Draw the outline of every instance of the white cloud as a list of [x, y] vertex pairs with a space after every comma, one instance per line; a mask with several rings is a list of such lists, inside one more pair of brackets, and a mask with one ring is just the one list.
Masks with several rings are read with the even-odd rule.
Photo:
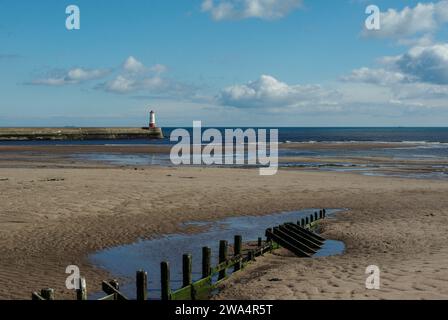
[[347, 76], [342, 77], [342, 81], [353, 82], [358, 82], [376, 84], [381, 85], [385, 85], [409, 82], [410, 78], [406, 75], [400, 72], [393, 71], [389, 71], [384, 69], [373, 69], [364, 67], [359, 69], [353, 70], [351, 74]]
[[126, 72], [133, 73], [145, 72], [145, 67], [142, 63], [132, 56], [129, 56], [125, 61], [123, 64], [123, 68]]
[[209, 12], [212, 16], [214, 20], [234, 20], [250, 18], [257, 18], [267, 20], [272, 20], [281, 18], [285, 16], [302, 5], [303, 0], [204, 0], [202, 3], [202, 12]]
[[106, 83], [104, 87], [108, 91], [114, 92], [117, 93], [127, 93], [136, 90], [136, 84], [135, 80], [133, 80], [121, 75], [118, 75], [116, 78]]
[[383, 68], [372, 69], [364, 67], [353, 71], [350, 75], [342, 77], [342, 80], [346, 81], [368, 83], [383, 85], [390, 85], [402, 83], [426, 83], [438, 85], [448, 85], [448, 43], [436, 44], [426, 46], [416, 46], [412, 48], [406, 53], [401, 55], [384, 57], [380, 59]]
[[389, 9], [386, 11], [381, 13], [381, 30], [364, 30], [364, 34], [368, 36], [394, 38], [404, 38], [418, 34], [431, 33], [435, 31], [443, 24], [448, 22], [448, 0], [443, 0], [438, 2], [418, 3], [415, 7], [411, 8], [407, 6], [400, 11], [393, 9]]
[[37, 79], [33, 80], [30, 84], [38, 85], [59, 86], [73, 84], [77, 84], [85, 82], [90, 80], [94, 80], [103, 78], [111, 72], [109, 70], [101, 69], [89, 69], [75, 68], [63, 73], [55, 76], [51, 76]]
[[102, 84], [98, 87], [104, 89], [109, 92], [119, 93], [122, 94], [140, 91], [148, 91], [153, 92], [168, 91], [171, 86], [171, 81], [162, 77], [162, 74], [166, 72], [167, 67], [161, 64], [157, 64], [153, 66], [148, 67], [132, 56], [130, 56], [123, 62], [123, 72], [119, 74], [113, 79]]
[[242, 108], [252, 108], [256, 107], [263, 108], [286, 108], [307, 107], [314, 106], [315, 108], [322, 107], [334, 107], [337, 103], [340, 95], [337, 91], [324, 89], [318, 85], [289, 85], [280, 81], [273, 77], [268, 75], [263, 75], [258, 79], [245, 84], [231, 86], [222, 90], [217, 97], [218, 104]]
[[448, 43], [443, 44], [437, 44], [430, 46], [420, 46], [412, 48], [409, 52], [395, 58], [394, 64], [401, 72], [408, 74], [417, 78], [423, 82], [438, 84], [448, 85]]

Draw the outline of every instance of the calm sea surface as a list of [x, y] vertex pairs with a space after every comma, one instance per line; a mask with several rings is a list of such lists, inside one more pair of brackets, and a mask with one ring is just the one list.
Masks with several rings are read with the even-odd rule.
[[[400, 172], [398, 176], [417, 178], [425, 178], [448, 179], [448, 128], [279, 128], [279, 157], [299, 157], [316, 158], [316, 163], [309, 162], [301, 163], [280, 161], [280, 167], [300, 167], [324, 170], [347, 171], [357, 171], [363, 174], [374, 175], [383, 175], [385, 171], [377, 165], [360, 165], [349, 163], [336, 163], [331, 159], [340, 158], [369, 157], [384, 157], [394, 160], [421, 160], [434, 161], [434, 165], [427, 167], [422, 171], [420, 167], [415, 171]], [[98, 153], [78, 154], [73, 156], [80, 159], [103, 161], [123, 165], [158, 165], [167, 166], [171, 165], [168, 154], [116, 154]], [[149, 145], [172, 145], [178, 142], [171, 142], [169, 138], [170, 134], [175, 128], [163, 128], [166, 139], [158, 140], [147, 140], [143, 139], [131, 140], [100, 140], [78, 141], [24, 141], [14, 142], [0, 141], [0, 145]], [[305, 143], [311, 146], [317, 142], [330, 144], [374, 142], [384, 143], [391, 142], [397, 142], [401, 144], [395, 148], [332, 148], [318, 149], [314, 148], [286, 149], [281, 147], [296, 143]], [[187, 130], [192, 134], [192, 128], [182, 128]], [[322, 165], [322, 159], [329, 162]], [[218, 129], [224, 134], [224, 128]], [[395, 175], [389, 171], [388, 175]], [[269, 129], [267, 128], [254, 128], [257, 129]], [[394, 167], [400, 169], [399, 165]]]

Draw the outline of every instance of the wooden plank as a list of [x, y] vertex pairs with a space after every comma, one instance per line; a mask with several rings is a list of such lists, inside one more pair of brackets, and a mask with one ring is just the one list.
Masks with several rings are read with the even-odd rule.
[[305, 233], [301, 232], [299, 229], [287, 224], [280, 226], [280, 229], [284, 231], [286, 230], [292, 234], [294, 235], [294, 237], [309, 247], [313, 249], [320, 249], [322, 246], [322, 242], [316, 240], [311, 237]]
[[281, 237], [282, 238], [286, 240], [297, 248], [310, 255], [310, 256], [317, 252], [317, 249], [313, 249], [308, 247], [301, 242], [296, 239], [292, 236], [286, 232], [282, 231], [279, 227], [275, 227], [277, 228], [274, 228], [274, 234], [280, 235]]
[[172, 292], [171, 291], [170, 300], [179, 300], [184, 301], [191, 300], [192, 298], [192, 289], [191, 285], [184, 287]]
[[119, 290], [118, 283], [115, 281], [113, 280], [109, 282], [103, 281], [102, 284], [102, 289], [107, 295], [116, 294], [117, 301], [118, 300], [128, 300], [127, 297], [122, 294]]
[[313, 239], [317, 242], [322, 244], [324, 243], [326, 239], [315, 233], [311, 231], [301, 227], [293, 223], [286, 223], [286, 225], [289, 225], [297, 230]]
[[117, 297], [118, 296], [115, 293], [99, 298], [98, 301], [103, 301], [114, 300], [118, 300]]
[[39, 300], [41, 301], [46, 299], [39, 294], [40, 293], [34, 292], [32, 294], [32, 300]]
[[45, 300], [55, 300], [55, 296], [54, 289], [50, 288], [44, 288], [46, 289], [42, 289], [40, 294], [44, 299]]
[[321, 248], [321, 244], [316, 244], [311, 241], [310, 241], [308, 237], [297, 233], [295, 229], [288, 228], [286, 225], [282, 225], [278, 227], [278, 229], [294, 239], [296, 241], [303, 245], [303, 250], [308, 251], [314, 253]]
[[310, 257], [310, 254], [307, 253], [303, 251], [296, 247], [288, 241], [280, 236], [271, 231], [267, 231], [268, 234], [270, 238], [283, 247], [289, 250], [295, 254], [300, 257]]
[[212, 289], [213, 289], [211, 276], [198, 281], [193, 284], [192, 285], [192, 300], [207, 300], [210, 298]]

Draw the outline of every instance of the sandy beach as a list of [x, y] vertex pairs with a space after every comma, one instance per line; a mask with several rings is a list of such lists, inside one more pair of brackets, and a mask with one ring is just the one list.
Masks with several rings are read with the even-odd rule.
[[[80, 265], [82, 275], [87, 277], [89, 291], [100, 291], [100, 281], [108, 278], [108, 273], [89, 264], [86, 256], [98, 250], [174, 232], [198, 232], [197, 227], [182, 228], [181, 222], [212, 220], [230, 216], [270, 214], [285, 211], [320, 207], [349, 209], [333, 219], [329, 219], [322, 225], [324, 237], [345, 241], [346, 247], [345, 255], [312, 259], [299, 259], [282, 250], [261, 258], [254, 264], [225, 283], [217, 299], [341, 299], [359, 298], [388, 299], [394, 298], [407, 299], [448, 298], [448, 214], [448, 181], [363, 176], [355, 173], [296, 170], [280, 170], [276, 176], [260, 177], [256, 169], [129, 166], [117, 166], [70, 159], [62, 152], [53, 152], [50, 147], [47, 155], [40, 150], [27, 150], [26, 154], [17, 152], [24, 150], [2, 150], [0, 157], [0, 281], [0, 299], [29, 299], [31, 292], [46, 287], [56, 288], [57, 298], [71, 298], [75, 295], [64, 288], [66, 266], [72, 264]], [[381, 291], [365, 290], [365, 267], [373, 263], [381, 268]]]

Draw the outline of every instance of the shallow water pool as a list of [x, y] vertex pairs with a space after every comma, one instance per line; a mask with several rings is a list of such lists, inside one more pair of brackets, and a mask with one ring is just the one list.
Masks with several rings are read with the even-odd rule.
[[[289, 222], [296, 222], [300, 219], [314, 213], [318, 209], [309, 209], [307, 210], [295, 211], [263, 216], [249, 216], [228, 218], [212, 222], [197, 222], [183, 225], [187, 226], [193, 224], [205, 227], [205, 231], [193, 234], [172, 234], [149, 240], [142, 240], [132, 244], [110, 248], [96, 253], [89, 257], [91, 263], [107, 270], [114, 276], [121, 279], [120, 290], [129, 298], [135, 298], [135, 272], [141, 268], [148, 272], [148, 286], [150, 299], [156, 299], [160, 297], [160, 262], [165, 261], [170, 262], [171, 278], [171, 288], [175, 290], [182, 286], [182, 254], [191, 253], [193, 257], [193, 281], [200, 279], [201, 271], [202, 247], [207, 246], [212, 249], [212, 265], [216, 265], [218, 261], [218, 252], [219, 240], [227, 240], [231, 245], [235, 235], [241, 235], [244, 242], [255, 241], [260, 237], [264, 237], [265, 229]], [[340, 254], [344, 251], [345, 245], [339, 241], [327, 240], [323, 248], [314, 255], [318, 257]], [[327, 209], [327, 216], [329, 217], [342, 209]], [[104, 295], [100, 293], [90, 296], [94, 299]]]

